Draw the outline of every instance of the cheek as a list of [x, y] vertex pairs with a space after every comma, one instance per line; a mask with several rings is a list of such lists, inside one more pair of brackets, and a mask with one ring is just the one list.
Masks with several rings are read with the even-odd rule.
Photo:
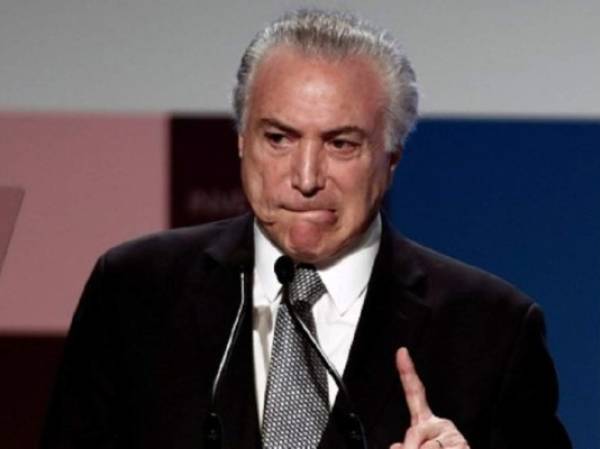
[[335, 175], [339, 189], [346, 198], [346, 200], [350, 200], [353, 202], [358, 202], [363, 201], [371, 196], [371, 192], [377, 187], [374, 184], [376, 181], [371, 170], [363, 165], [360, 165], [355, 167], [342, 167]]
[[380, 206], [381, 201], [387, 189], [388, 177], [385, 172], [375, 169], [367, 170], [363, 169], [346, 173], [342, 188], [345, 193], [343, 201], [348, 208], [353, 220], [362, 220]]
[[256, 200], [261, 196], [263, 182], [261, 178], [260, 171], [256, 169], [254, 162], [246, 156], [246, 158], [242, 160], [241, 171], [242, 183], [245, 194], [254, 208]]
[[272, 202], [271, 199], [277, 194], [277, 188], [275, 180], [276, 174], [275, 167], [271, 167], [268, 161], [263, 161], [255, 157], [248, 157], [247, 159], [243, 159], [241, 168], [242, 174], [242, 181], [244, 190], [248, 199], [255, 210], [260, 207], [265, 208]]

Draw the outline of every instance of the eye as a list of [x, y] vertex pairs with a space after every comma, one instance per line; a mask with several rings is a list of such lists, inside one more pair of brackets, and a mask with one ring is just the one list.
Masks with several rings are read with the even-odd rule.
[[265, 131], [264, 136], [265, 140], [273, 147], [277, 149], [284, 148], [288, 147], [292, 142], [291, 138], [285, 133], [277, 131]]
[[285, 136], [283, 133], [271, 132], [265, 132], [265, 138], [270, 142], [275, 144], [279, 144], [284, 140]]
[[354, 152], [360, 148], [360, 143], [347, 139], [338, 138], [332, 139], [329, 143], [330, 147], [337, 153], [350, 154]]

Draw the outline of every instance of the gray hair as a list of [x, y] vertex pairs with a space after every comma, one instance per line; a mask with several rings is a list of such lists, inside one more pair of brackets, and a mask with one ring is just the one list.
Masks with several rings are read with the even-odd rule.
[[233, 90], [233, 105], [238, 132], [242, 132], [246, 123], [247, 105], [254, 74], [257, 67], [269, 50], [280, 45], [290, 45], [310, 55], [334, 58], [342, 58], [355, 55], [363, 55], [371, 58], [377, 64], [387, 91], [385, 147], [386, 151], [394, 151], [398, 146], [403, 144], [416, 122], [418, 111], [418, 93], [414, 71], [401, 46], [387, 31], [377, 28], [353, 15], [339, 12], [329, 12], [317, 9], [302, 9], [285, 15], [268, 26], [257, 34], [244, 52], [237, 73], [237, 82]]

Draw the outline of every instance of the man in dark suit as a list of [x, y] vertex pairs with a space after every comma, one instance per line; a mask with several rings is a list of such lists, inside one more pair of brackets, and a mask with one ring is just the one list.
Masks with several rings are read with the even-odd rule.
[[[274, 323], [287, 308], [272, 269], [274, 261], [284, 254], [296, 265], [317, 272], [324, 288], [312, 310], [316, 337], [344, 379], [372, 448], [436, 449], [481, 448], [570, 448], [568, 438], [556, 416], [557, 388], [553, 365], [545, 346], [542, 313], [530, 300], [504, 281], [413, 243], [393, 231], [378, 210], [418, 111], [414, 73], [397, 43], [386, 34], [350, 16], [316, 11], [302, 11], [283, 17], [259, 34], [244, 53], [234, 94], [243, 185], [254, 215], [198, 227], [172, 231], [121, 245], [100, 258], [74, 317], [44, 437], [44, 448], [203, 448], [203, 424], [208, 413], [212, 384], [234, 320], [242, 291], [250, 292], [252, 313], [246, 313], [215, 403], [223, 422], [225, 448], [255, 448], [271, 438], [263, 427], [277, 427], [278, 419], [265, 425], [272, 400], [272, 356], [279, 338]], [[323, 398], [331, 410], [319, 436], [322, 448], [347, 448], [347, 402], [330, 379]], [[268, 447], [316, 447], [290, 441]], [[303, 432], [303, 418], [292, 424]]]

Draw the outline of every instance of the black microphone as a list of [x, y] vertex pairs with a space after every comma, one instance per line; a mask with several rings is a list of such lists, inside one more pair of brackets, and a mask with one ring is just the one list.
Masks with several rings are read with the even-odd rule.
[[345, 399], [349, 412], [344, 423], [349, 447], [352, 449], [367, 449], [367, 439], [361, 419], [357, 413], [345, 384], [334, 366], [324, 352], [316, 339], [305, 324], [298, 316], [289, 299], [289, 283], [293, 280], [295, 272], [295, 266], [293, 260], [288, 256], [285, 255], [278, 258], [275, 263], [274, 270], [279, 282], [283, 285], [282, 300], [287, 307], [296, 326], [299, 326], [303, 334], [317, 353], [320, 359], [335, 382]]
[[203, 430], [204, 444], [207, 449], [222, 449], [223, 445], [223, 428], [221, 418], [216, 409], [216, 403], [222, 378], [227, 369], [234, 347], [238, 339], [246, 309], [246, 269], [245, 264], [240, 264], [240, 294], [241, 298], [234, 322], [231, 329], [226, 346], [224, 351], [216, 374], [213, 381], [210, 400], [208, 410], [208, 414], [204, 422]]
[[274, 270], [278, 280], [281, 284], [285, 286], [292, 281], [295, 273], [295, 268], [294, 263], [289, 256], [282, 256], [277, 259], [275, 263]]

